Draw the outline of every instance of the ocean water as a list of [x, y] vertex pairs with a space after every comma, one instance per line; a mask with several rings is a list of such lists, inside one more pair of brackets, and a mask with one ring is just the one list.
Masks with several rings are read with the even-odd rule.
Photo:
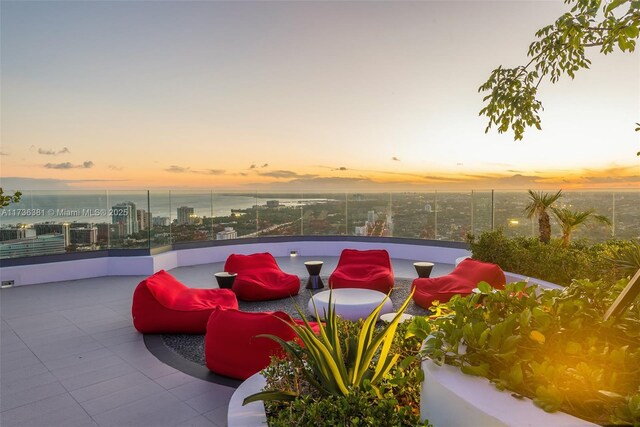
[[268, 200], [278, 200], [282, 205], [293, 206], [324, 202], [329, 199], [286, 198], [267, 196], [232, 195], [204, 193], [134, 192], [105, 192], [41, 193], [31, 192], [23, 194], [21, 201], [0, 210], [0, 225], [29, 224], [45, 222], [75, 222], [110, 223], [116, 205], [125, 202], [133, 202], [137, 209], [143, 209], [151, 212], [154, 217], [170, 217], [173, 221], [177, 216], [177, 208], [183, 206], [192, 207], [196, 215], [203, 217], [229, 216], [232, 209], [246, 209], [257, 205], [264, 206]]

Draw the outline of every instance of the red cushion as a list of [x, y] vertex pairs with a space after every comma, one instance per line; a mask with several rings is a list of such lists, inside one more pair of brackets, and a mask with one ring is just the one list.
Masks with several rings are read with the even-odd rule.
[[503, 271], [498, 265], [479, 261], [470, 258], [466, 258], [448, 275], [431, 278], [418, 278], [413, 281], [412, 286], [416, 288], [413, 297], [414, 301], [419, 305], [425, 308], [430, 308], [433, 301], [448, 302], [455, 294], [468, 295], [482, 281], [486, 282], [496, 289], [503, 289], [506, 283], [506, 279]]
[[[258, 372], [268, 366], [272, 355], [282, 357], [283, 351], [278, 343], [268, 338], [256, 336], [262, 334], [271, 334], [279, 337], [286, 341], [294, 340], [297, 336], [290, 326], [283, 321], [291, 322], [295, 321], [289, 315], [283, 312], [244, 312], [232, 309], [215, 309], [209, 318], [205, 340], [205, 357], [207, 367], [212, 371], [222, 375], [243, 380]], [[313, 326], [317, 333], [317, 326], [316, 322], [309, 322]], [[302, 323], [298, 319], [295, 323]]]
[[187, 287], [166, 271], [162, 270], [140, 282], [135, 290], [133, 295], [132, 312], [134, 326], [140, 333], [184, 333], [201, 334], [205, 333], [208, 319], [212, 311], [218, 306], [233, 308], [238, 308], [238, 303], [235, 295], [232, 291], [225, 289], [196, 289]]
[[300, 288], [300, 280], [298, 276], [283, 272], [279, 267], [274, 257], [269, 253], [257, 253], [248, 255], [231, 254], [227, 259], [224, 267], [224, 271], [237, 273], [232, 289], [238, 299], [246, 301], [258, 301], [279, 299], [297, 295]]
[[376, 290], [387, 294], [394, 286], [394, 276], [388, 252], [385, 250], [364, 250], [344, 249], [341, 254], [336, 268], [329, 278], [329, 286], [332, 288], [363, 288]]

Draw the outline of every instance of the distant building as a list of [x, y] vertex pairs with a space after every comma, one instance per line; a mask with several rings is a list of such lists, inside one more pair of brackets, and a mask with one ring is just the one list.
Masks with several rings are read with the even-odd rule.
[[136, 211], [136, 217], [138, 224], [138, 229], [140, 230], [144, 230], [148, 229], [151, 223], [151, 213], [143, 209], [139, 209], [137, 210]]
[[216, 236], [216, 240], [221, 240], [236, 239], [237, 237], [237, 231], [232, 228], [234, 227], [225, 227], [223, 231], [217, 233]]
[[81, 227], [83, 228], [70, 228], [70, 243], [77, 245], [96, 245], [98, 238], [98, 228], [96, 227], [87, 228]]
[[65, 243], [63, 234], [48, 234], [22, 239], [12, 240], [0, 243], [0, 258], [11, 258], [44, 255], [60, 254], [65, 253]]
[[355, 229], [355, 235], [358, 236], [367, 236], [367, 231], [368, 227], [366, 224], [362, 226], [356, 226]]
[[65, 247], [70, 244], [70, 223], [62, 223], [46, 222], [42, 223], [34, 224], [33, 227], [35, 230], [37, 236], [49, 234], [62, 234], [64, 237]]
[[368, 211], [367, 216], [367, 220], [370, 224], [374, 225], [377, 220], [378, 217], [375, 211]]
[[171, 221], [169, 217], [152, 217], [152, 221], [150, 222], [154, 225], [152, 226], [169, 226]]
[[431, 213], [432, 211], [433, 213], [432, 208], [431, 204], [426, 204], [424, 208], [425, 211]]
[[0, 241], [4, 241], [36, 237], [36, 230], [29, 228], [17, 227], [17, 228], [14, 227], [10, 228], [4, 228], [0, 229]]
[[270, 200], [266, 202], [267, 207], [270, 208], [277, 208], [279, 205], [279, 200]]
[[193, 224], [195, 217], [194, 212], [194, 208], [190, 207], [183, 206], [177, 208], [177, 221], [178, 225]]
[[112, 206], [112, 224], [122, 224], [126, 235], [130, 235], [138, 232], [138, 223], [136, 215], [136, 205], [132, 202], [128, 201]]
[[105, 223], [101, 223], [96, 225], [97, 231], [97, 239], [104, 242], [109, 240], [110, 230], [110, 228], [114, 225], [112, 224]]

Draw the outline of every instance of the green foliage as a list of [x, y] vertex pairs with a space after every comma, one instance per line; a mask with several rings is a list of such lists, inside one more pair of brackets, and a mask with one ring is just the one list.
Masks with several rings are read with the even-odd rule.
[[537, 40], [530, 45], [528, 55], [531, 59], [526, 65], [513, 68], [499, 67], [492, 71], [487, 81], [479, 87], [479, 92], [490, 92], [483, 100], [487, 104], [480, 110], [480, 115], [485, 115], [489, 120], [485, 132], [495, 125], [501, 134], [511, 129], [514, 133], [514, 140], [521, 140], [526, 127], [534, 126], [541, 130], [541, 120], [539, 114], [543, 104], [536, 98], [538, 86], [546, 77], [553, 85], [565, 74], [574, 79], [576, 72], [582, 69], [588, 69], [591, 62], [586, 56], [586, 48], [599, 47], [602, 54], [608, 54], [618, 49], [623, 52], [633, 52], [640, 32], [640, 2], [636, 0], [614, 0], [610, 2], [602, 2], [598, 0], [565, 0], [565, 3], [572, 5], [571, 11], [562, 15], [553, 24], [543, 27], [535, 33]]
[[407, 426], [408, 427], [429, 425], [428, 421], [420, 422], [416, 414], [412, 412], [411, 408], [404, 406], [398, 407], [398, 401], [390, 394], [386, 394], [381, 398], [369, 390], [358, 390], [346, 396], [337, 396], [330, 399], [316, 400], [309, 396], [303, 396], [288, 406], [280, 408], [273, 408], [273, 415], [269, 421], [269, 425], [273, 427], [308, 426], [337, 426], [354, 427], [358, 426], [385, 427]]
[[[420, 367], [420, 360], [417, 356], [422, 340], [415, 336], [409, 336], [410, 323], [399, 324], [391, 346], [391, 352], [400, 356], [398, 362], [375, 388], [367, 381], [360, 387], [353, 387], [346, 396], [327, 396], [311, 385], [303, 371], [307, 368], [308, 360], [303, 348], [292, 342], [292, 349], [298, 354], [295, 356], [288, 354], [285, 360], [274, 358], [270, 366], [262, 372], [267, 382], [265, 392], [278, 391], [295, 392], [299, 396], [294, 400], [266, 400], [265, 404], [270, 426], [287, 426], [296, 425], [305, 426], [328, 425], [357, 426], [406, 426], [429, 425], [420, 421], [419, 410], [420, 388], [424, 377]], [[358, 336], [364, 325], [364, 321], [353, 322], [337, 319], [337, 329], [340, 340], [344, 341], [353, 336]]]
[[632, 276], [640, 267], [640, 242], [632, 242], [627, 246], [622, 247], [615, 253], [605, 258], [605, 259], [613, 264], [622, 274]]
[[604, 313], [627, 283], [629, 279], [623, 279], [608, 287], [600, 281], [579, 280], [562, 290], [541, 290], [524, 282], [509, 284], [501, 291], [480, 288], [480, 292], [463, 298], [456, 296], [448, 304], [455, 314], [434, 320], [430, 337], [425, 344], [424, 354], [436, 362], [458, 366], [464, 373], [486, 377], [499, 389], [506, 389], [532, 399], [536, 405], [547, 411], [561, 410], [589, 421], [601, 424], [625, 424], [640, 425], [640, 303], [636, 301], [616, 319], [603, 320]]
[[[298, 307], [298, 312], [304, 321], [304, 325], [287, 323], [294, 331], [304, 345], [301, 352], [305, 354], [306, 367], [303, 371], [310, 385], [325, 395], [347, 395], [357, 388], [367, 387], [378, 391], [377, 385], [398, 361], [400, 354], [390, 352], [391, 347], [400, 318], [411, 300], [412, 292], [400, 308], [392, 321], [376, 331], [376, 323], [385, 301], [381, 302], [366, 319], [358, 332], [341, 338], [339, 333], [338, 318], [332, 303], [328, 304], [328, 310], [325, 316], [326, 325], [318, 321], [319, 335], [316, 334], [305, 316]], [[246, 398], [244, 404], [257, 400], [292, 400], [290, 393], [280, 394], [270, 391], [255, 394]], [[288, 354], [302, 361], [300, 349], [274, 335], [262, 335], [278, 342]], [[317, 320], [321, 318], [314, 303], [315, 316]]]
[[547, 210], [553, 208], [552, 206], [562, 195], [562, 189], [552, 195], [541, 192], [535, 192], [529, 189], [528, 192], [530, 199], [529, 204], [525, 207], [524, 211], [528, 218], [531, 218], [535, 216], [538, 218], [539, 238], [543, 243], [549, 243], [551, 236], [551, 228], [549, 215]]
[[578, 241], [571, 242], [568, 246], [563, 246], [562, 241], [552, 240], [550, 244], [543, 244], [538, 238], [524, 237], [510, 238], [504, 235], [502, 229], [483, 233], [477, 238], [471, 235], [468, 240], [474, 259], [498, 264], [503, 270], [522, 275], [536, 278], [561, 285], [569, 285], [575, 278], [595, 280], [601, 279], [606, 283], [611, 283], [630, 274], [628, 269], [623, 268], [622, 261], [617, 263], [612, 260], [623, 258], [625, 254], [630, 253], [637, 244], [627, 240], [612, 240], [592, 245], [588, 245]]
[[17, 203], [20, 201], [22, 193], [20, 191], [16, 191], [13, 195], [4, 195], [4, 191], [0, 186], [0, 208], [4, 208], [12, 203]]

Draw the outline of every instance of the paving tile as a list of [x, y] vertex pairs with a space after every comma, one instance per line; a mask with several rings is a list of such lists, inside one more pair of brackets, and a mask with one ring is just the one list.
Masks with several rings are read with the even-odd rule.
[[53, 396], [62, 395], [66, 395], [67, 393], [66, 389], [58, 382], [54, 382], [44, 385], [23, 390], [16, 393], [7, 394], [3, 394], [0, 403], [0, 409], [2, 412], [7, 411], [47, 399]]
[[202, 394], [185, 401], [190, 406], [200, 413], [203, 414], [214, 410], [222, 406], [227, 406], [235, 389], [227, 387], [220, 386], [217, 390]]
[[27, 367], [35, 365], [42, 364], [41, 360], [29, 349], [23, 349], [6, 354], [3, 354], [0, 359], [0, 369], [4, 372]]
[[11, 380], [2, 379], [0, 383], [0, 392], [2, 395], [16, 393], [34, 387], [40, 386], [59, 381], [54, 375], [49, 372], [44, 372], [37, 374]]
[[217, 425], [222, 427], [227, 425], [228, 413], [228, 401], [226, 404], [219, 407], [211, 411], [204, 414], [205, 417], [209, 419]]
[[102, 368], [98, 368], [92, 371], [59, 380], [68, 391], [72, 391], [81, 388], [85, 387], [135, 372], [135, 370], [132, 366], [125, 362], [122, 362], [111, 366]]
[[38, 331], [54, 330], [61, 327], [73, 325], [70, 321], [60, 314], [56, 312], [51, 313], [45, 313], [8, 319], [3, 316], [7, 322], [18, 335], [31, 333]]
[[84, 322], [77, 326], [86, 332], [92, 334], [123, 328], [128, 326], [132, 326], [132, 322], [131, 317], [123, 319], [120, 315], [119, 317], [115, 318], [106, 321], [103, 319], [95, 322], [90, 321]]
[[116, 317], [116, 313], [112, 310], [102, 305], [94, 305], [92, 306], [88, 306], [60, 311], [59, 314], [60, 314], [72, 322], [75, 323], [90, 321], [98, 321], [104, 319], [108, 319]]
[[35, 411], [32, 409], [26, 414], [22, 413], [22, 418], [13, 416], [13, 422], [7, 424], [13, 427], [77, 427], [95, 425], [94, 421], [91, 418], [76, 402], [69, 402], [65, 401], [57, 407], [49, 408], [40, 408]]
[[44, 363], [51, 371], [55, 371], [64, 368], [77, 365], [91, 360], [95, 360], [108, 357], [112, 357], [116, 354], [106, 348], [98, 348], [98, 349], [87, 351], [61, 358], [44, 362]]
[[185, 421], [175, 425], [177, 427], [219, 427], [219, 425], [214, 423], [214, 422], [203, 416], [198, 416]]
[[9, 382], [26, 378], [28, 378], [31, 376], [40, 374], [45, 373], [49, 371], [45, 365], [41, 363], [33, 364], [29, 366], [13, 369], [6, 369], [2, 368], [0, 372], [0, 383]]
[[196, 380], [196, 381], [185, 384], [171, 389], [170, 392], [179, 399], [184, 401], [197, 396], [200, 395], [212, 392], [215, 392], [221, 389], [226, 389], [230, 388], [221, 385], [206, 381], [202, 380]]
[[10, 342], [2, 343], [0, 346], [0, 355], [5, 356], [13, 352], [21, 350], [28, 350], [28, 346], [24, 342], [18, 338], [16, 341], [12, 340]]
[[184, 385], [191, 382], [200, 381], [197, 378], [179, 371], [174, 373], [155, 379], [155, 382], [159, 384], [163, 387], [168, 390]]
[[128, 327], [102, 332], [93, 334], [92, 337], [103, 345], [109, 347], [128, 342], [138, 341], [143, 342], [143, 336], [131, 326], [126, 326]]
[[98, 349], [104, 346], [89, 336], [81, 336], [83, 337], [78, 337], [56, 342], [55, 344], [40, 345], [30, 347], [36, 356], [44, 362], [62, 358]]
[[152, 381], [140, 372], [133, 372], [108, 380], [77, 389], [70, 392], [71, 395], [80, 403], [105, 396], [123, 389], [146, 383]]
[[108, 411], [143, 399], [155, 395], [166, 392], [162, 387], [155, 383], [149, 380], [139, 384], [121, 389], [104, 396], [86, 401], [80, 404], [91, 417]]
[[89, 335], [74, 325], [72, 325], [52, 330], [40, 331], [36, 334], [30, 335], [21, 335], [22, 340], [31, 347], [37, 347], [51, 344], [55, 345], [61, 342], [76, 338], [85, 337]]
[[150, 426], [159, 427], [172, 426], [193, 418], [199, 415], [195, 410], [177, 399], [169, 393], [165, 391], [160, 393], [115, 409], [93, 417], [96, 422], [102, 427], [143, 426]]
[[105, 369], [115, 365], [125, 363], [118, 355], [111, 354], [104, 357], [86, 360], [78, 360], [78, 362], [73, 365], [57, 369], [51, 369], [51, 371], [58, 379], [62, 380], [83, 374]]

